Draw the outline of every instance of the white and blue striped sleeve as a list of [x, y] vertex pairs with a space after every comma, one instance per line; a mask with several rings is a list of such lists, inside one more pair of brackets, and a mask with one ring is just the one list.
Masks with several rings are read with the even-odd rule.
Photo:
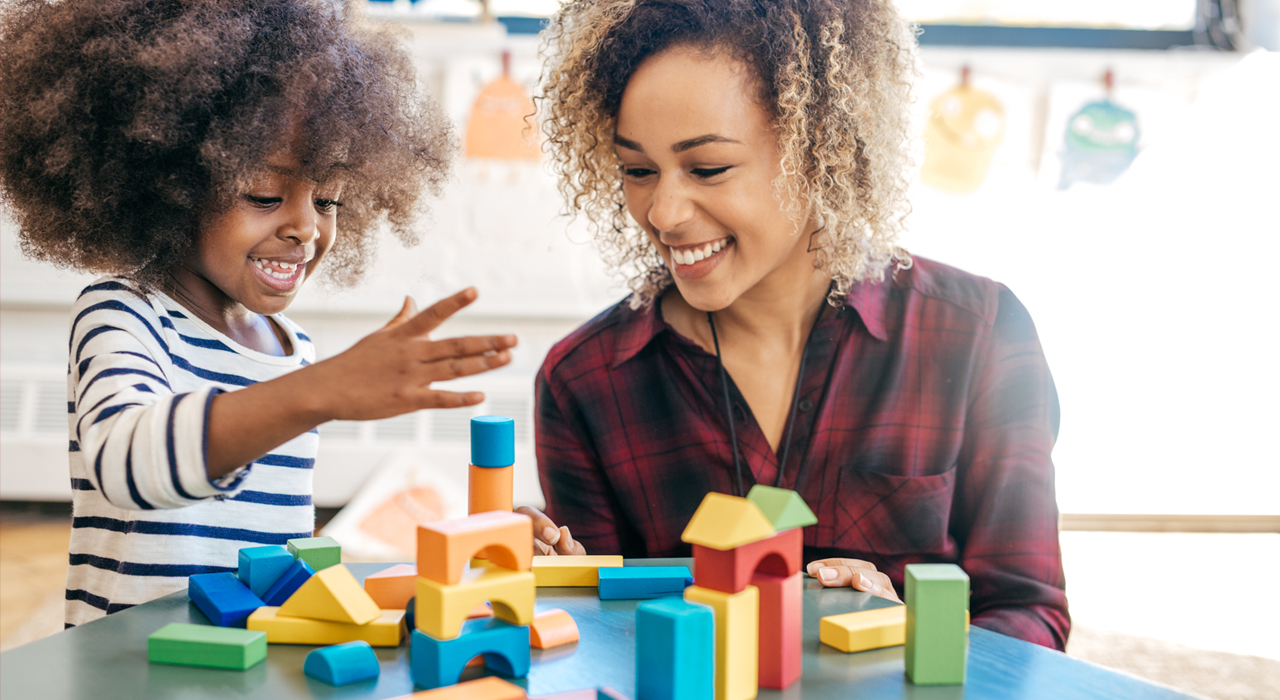
[[170, 356], [157, 313], [145, 299], [121, 283], [108, 281], [89, 286], [76, 303], [71, 335], [70, 364], [74, 389], [74, 439], [78, 441], [89, 480], [112, 505], [133, 509], [180, 508], [218, 495], [231, 495], [241, 486], [246, 469], [216, 483], [208, 478], [206, 460], [207, 417], [212, 398], [222, 390], [212, 385], [187, 393], [175, 393], [166, 374]]

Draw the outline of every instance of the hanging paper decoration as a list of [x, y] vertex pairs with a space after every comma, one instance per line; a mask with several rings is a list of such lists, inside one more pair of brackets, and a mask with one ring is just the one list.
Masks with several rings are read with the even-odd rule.
[[483, 88], [476, 100], [467, 125], [464, 151], [467, 158], [511, 160], [540, 160], [540, 151], [535, 133], [526, 118], [533, 114], [534, 108], [531, 100], [522, 87], [510, 78], [510, 52], [503, 52], [503, 75]]
[[1107, 96], [1102, 100], [1088, 103], [1069, 119], [1065, 136], [1063, 167], [1058, 189], [1066, 189], [1078, 182], [1108, 185], [1127, 170], [1137, 155], [1139, 131], [1135, 113], [1112, 102], [1113, 74], [1108, 70], [1103, 78]]
[[924, 133], [925, 157], [921, 173], [922, 181], [940, 189], [961, 194], [971, 193], [980, 187], [988, 172], [994, 152], [1002, 140], [1005, 128], [1005, 119], [1003, 107], [993, 94], [972, 87], [969, 83], [969, 67], [962, 68], [961, 84], [933, 100]]

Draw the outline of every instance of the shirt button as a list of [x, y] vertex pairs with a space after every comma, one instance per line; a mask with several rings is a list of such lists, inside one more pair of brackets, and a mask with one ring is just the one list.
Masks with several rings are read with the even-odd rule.
[[799, 402], [798, 407], [801, 412], [807, 412], [813, 409], [814, 405], [809, 399], [804, 399]]

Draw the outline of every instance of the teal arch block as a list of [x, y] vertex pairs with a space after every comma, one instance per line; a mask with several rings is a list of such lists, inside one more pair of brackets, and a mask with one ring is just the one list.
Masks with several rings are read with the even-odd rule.
[[511, 625], [496, 618], [481, 618], [464, 623], [460, 636], [450, 640], [439, 640], [415, 629], [411, 632], [410, 653], [411, 673], [415, 686], [428, 689], [455, 685], [469, 660], [483, 653], [486, 666], [489, 670], [508, 677], [521, 678], [528, 674], [531, 661], [529, 627]]
[[354, 641], [348, 643], [330, 646], [311, 651], [305, 658], [303, 671], [306, 675], [333, 686], [343, 686], [379, 677], [380, 671], [377, 656], [370, 645], [363, 641]]

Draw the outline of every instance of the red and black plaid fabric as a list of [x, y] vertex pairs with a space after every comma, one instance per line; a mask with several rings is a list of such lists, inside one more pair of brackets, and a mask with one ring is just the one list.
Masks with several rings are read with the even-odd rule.
[[[1032, 320], [1017, 298], [1003, 285], [918, 257], [913, 266], [880, 283], [855, 285], [841, 311], [824, 313], [811, 338], [788, 457], [779, 485], [799, 492], [819, 519], [804, 531], [806, 561], [831, 555], [868, 560], [889, 575], [901, 596], [906, 564], [954, 561], [971, 576], [973, 624], [1061, 650], [1070, 629], [1061, 561], [1051, 451], [1059, 425], [1059, 401]], [[548, 516], [571, 531], [590, 553], [645, 557], [690, 556], [679, 535], [707, 492], [734, 493], [736, 480], [716, 359], [663, 321], [658, 303], [637, 312], [620, 303], [583, 326], [552, 348], [537, 378], [537, 456]], [[730, 385], [746, 489], [756, 483], [775, 485], [780, 465], [741, 394]]]

